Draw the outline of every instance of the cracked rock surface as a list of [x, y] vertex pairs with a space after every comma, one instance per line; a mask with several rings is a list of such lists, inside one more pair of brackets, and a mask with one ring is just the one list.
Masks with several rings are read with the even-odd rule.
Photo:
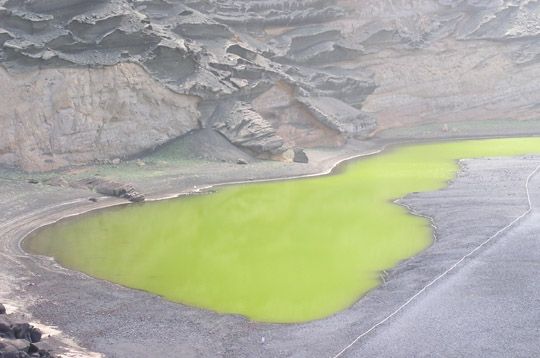
[[532, 79], [540, 75], [540, 4], [531, 0], [466, 1], [434, 0], [368, 0], [360, 3], [348, 0], [277, 0], [259, 1], [207, 0], [95, 0], [0, 0], [0, 94], [5, 100], [0, 110], [0, 164], [32, 171], [49, 170], [65, 166], [135, 156], [202, 128], [217, 131], [236, 147], [255, 157], [280, 159], [286, 151], [296, 147], [341, 146], [350, 138], [365, 138], [385, 129], [434, 122], [443, 125], [459, 120], [537, 120], [540, 84]]

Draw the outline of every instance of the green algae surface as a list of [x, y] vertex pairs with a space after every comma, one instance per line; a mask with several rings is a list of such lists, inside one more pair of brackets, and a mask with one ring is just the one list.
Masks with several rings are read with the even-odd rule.
[[170, 300], [223, 313], [241, 314], [257, 321], [276, 322], [302, 322], [326, 317], [350, 306], [368, 291], [379, 284], [379, 273], [420, 252], [432, 243], [432, 231], [427, 219], [410, 215], [407, 210], [391, 202], [412, 192], [430, 191], [442, 188], [455, 176], [458, 167], [456, 160], [462, 158], [505, 156], [540, 153], [540, 138], [517, 138], [414, 145], [399, 148], [349, 164], [339, 174], [306, 179], [233, 186], [220, 188], [217, 193], [109, 209], [65, 220], [40, 230], [23, 243], [30, 252], [54, 257], [63, 266], [84, 272], [92, 276], [161, 295]]

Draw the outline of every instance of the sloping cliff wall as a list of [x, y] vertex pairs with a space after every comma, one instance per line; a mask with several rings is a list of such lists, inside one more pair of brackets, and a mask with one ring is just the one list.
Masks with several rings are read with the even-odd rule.
[[0, 53], [2, 104], [0, 111], [0, 165], [18, 166], [28, 170], [41, 170], [140, 153], [198, 128], [218, 132], [239, 148], [261, 158], [279, 158], [289, 147], [340, 146], [352, 137], [365, 138], [384, 128], [475, 119], [537, 119], [538, 115], [540, 60], [540, 2], [533, 0], [506, 0], [488, 1], [466, 0], [258, 0], [246, 1], [224, 0], [94, 0], [0, 0]]
[[0, 163], [17, 166], [27, 170], [48, 170], [71, 164], [81, 164], [103, 159], [133, 155], [182, 135], [199, 126], [198, 97], [178, 94], [166, 88], [149, 76], [140, 66], [133, 64], [119, 64], [100, 68], [46, 68], [24, 73], [11, 74], [0, 67], [0, 96], [3, 104], [0, 108]]

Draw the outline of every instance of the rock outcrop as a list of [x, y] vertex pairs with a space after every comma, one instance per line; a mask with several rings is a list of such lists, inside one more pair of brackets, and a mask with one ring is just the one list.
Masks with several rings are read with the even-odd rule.
[[47, 170], [63, 166], [135, 155], [180, 137], [193, 130], [216, 129], [236, 146], [258, 157], [273, 158], [293, 147], [340, 146], [350, 137], [364, 138], [377, 130], [426, 122], [447, 122], [472, 119], [536, 119], [540, 85], [531, 79], [540, 75], [540, 6], [537, 1], [409, 0], [368, 0], [360, 3], [347, 0], [274, 0], [262, 1], [208, 0], [157, 0], [139, 1], [117, 0], [0, 0], [0, 94], [5, 100], [0, 111], [0, 165], [17, 166], [27, 170]]
[[94, 177], [90, 177], [71, 183], [71, 186], [87, 188], [101, 194], [125, 199], [134, 202], [141, 202], [145, 200], [145, 196], [136, 190], [133, 185], [126, 183], [121, 183], [106, 179]]
[[47, 351], [39, 348], [36, 344], [41, 341], [42, 335], [41, 331], [37, 328], [25, 322], [20, 322], [7, 315], [4, 306], [0, 303], [0, 357], [27, 358], [49, 358], [53, 356]]
[[295, 148], [294, 150], [294, 154], [293, 161], [299, 163], [303, 163], [305, 164], [309, 162], [308, 156], [307, 155], [303, 149], [299, 148]]
[[540, 76], [540, 63], [537, 56], [540, 46], [540, 3], [528, 0], [506, 1], [441, 0], [437, 1], [384, 1], [366, 1], [362, 7], [349, 4], [350, 15], [356, 19], [345, 28], [345, 37], [354, 40], [362, 46], [365, 52], [362, 63], [374, 73], [374, 80], [378, 86], [374, 93], [364, 102], [362, 108], [377, 119], [379, 130], [392, 127], [409, 126], [421, 123], [447, 123], [457, 121], [538, 119], [537, 104], [540, 100], [540, 83], [528, 79]]
[[[301, 58], [302, 38], [293, 39], [295, 49], [289, 58], [251, 34], [251, 30], [265, 24], [272, 26], [313, 24], [341, 17], [344, 11], [333, 5], [327, 6], [321, 1], [251, 3], [154, 1], [134, 2], [125, 0], [93, 1], [42, 0], [8, 1], [0, 1], [0, 56], [2, 83], [0, 96], [7, 99], [0, 113], [0, 128], [5, 135], [0, 139], [0, 164], [20, 167], [27, 170], [49, 170], [64, 166], [131, 156], [165, 143], [195, 129], [215, 128], [234, 144], [259, 157], [275, 157], [296, 143], [293, 138], [283, 139], [279, 134], [280, 124], [258, 112], [250, 103], [280, 80], [289, 83], [298, 97], [314, 95], [333, 95], [334, 88], [325, 79], [332, 79], [333, 83], [348, 82], [349, 86], [367, 94], [375, 88], [370, 79], [355, 80], [321, 71], [317, 80], [311, 81], [312, 71], [305, 69], [293, 69], [288, 63], [294, 56]], [[321, 56], [311, 55], [296, 62], [324, 63], [321, 50]], [[323, 128], [327, 125], [312, 115], [313, 126]], [[332, 41], [340, 36], [332, 31], [322, 35]], [[318, 42], [318, 36], [305, 35], [307, 41]], [[250, 30], [242, 31], [235, 26], [249, 26]], [[300, 102], [292, 101], [293, 112]]]
[[223, 119], [214, 124], [214, 128], [227, 138], [232, 143], [242, 148], [244, 148], [260, 156], [270, 156], [280, 154], [283, 150], [283, 140], [276, 133], [273, 127], [252, 108], [248, 103], [236, 102], [229, 112], [225, 113]]
[[299, 99], [300, 102], [306, 105], [307, 109], [322, 123], [331, 128], [341, 133], [352, 135], [366, 135], [375, 129], [376, 124], [374, 119], [357, 109], [333, 97], [307, 97]]
[[87, 68], [67, 67], [36, 69], [31, 71], [10, 73], [0, 67], [0, 96], [3, 100], [0, 113], [0, 163], [20, 167], [27, 170], [49, 170], [68, 165], [79, 164], [110, 158], [131, 156], [176, 138], [198, 127], [198, 97], [178, 94], [166, 88], [150, 77], [139, 65], [125, 63], [101, 68]]

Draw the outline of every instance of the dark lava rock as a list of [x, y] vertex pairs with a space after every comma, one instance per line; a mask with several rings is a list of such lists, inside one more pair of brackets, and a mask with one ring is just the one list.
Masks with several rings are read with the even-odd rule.
[[297, 149], [294, 149], [294, 154], [293, 161], [299, 163], [308, 163], [309, 161], [309, 160], [306, 154], [303, 149], [299, 148], [295, 148]]
[[4, 305], [0, 303], [0, 314], [6, 314], [6, 309]]
[[51, 354], [34, 344], [40, 341], [42, 334], [40, 330], [27, 323], [16, 323], [7, 315], [2, 315], [0, 318], [0, 358], [27, 358], [31, 357], [38, 358], [50, 358]]
[[52, 356], [49, 351], [48, 351], [41, 349], [35, 345], [31, 343], [28, 351], [29, 357], [36, 358], [51, 358]]
[[36, 179], [31, 178], [30, 180], [29, 178], [27, 182], [31, 184], [37, 184], [40, 182]]
[[42, 333], [38, 328], [32, 327], [30, 330], [30, 340], [33, 344], [34, 343], [40, 342], [42, 337]]
[[[86, 187], [91, 190], [94, 190], [99, 193], [104, 195], [117, 197], [124, 198], [132, 202], [141, 202], [145, 200], [145, 196], [137, 191], [131, 184], [121, 183], [116, 182], [110, 180], [93, 177], [91, 178], [87, 178], [72, 184], [72, 186], [79, 187]], [[95, 200], [89, 199], [93, 202]]]
[[[26, 340], [22, 339], [10, 339], [0, 338], [0, 357], [4, 357], [6, 353], [16, 353], [21, 352], [28, 353], [30, 346], [30, 342]], [[18, 357], [16, 354], [14, 357]]]
[[230, 109], [220, 120], [213, 124], [214, 129], [216, 130], [233, 144], [241, 148], [246, 149], [251, 152], [256, 153], [260, 156], [269, 156], [285, 152], [283, 147], [284, 141], [277, 133], [270, 123], [259, 114], [250, 104], [243, 102], [237, 102]]
[[0, 319], [0, 338], [14, 339], [15, 337], [13, 331], [11, 327], [11, 323], [6, 319]]
[[140, 202], [145, 200], [144, 195], [136, 191], [132, 185], [128, 184], [124, 184], [111, 181], [102, 181], [99, 185], [95, 187], [96, 192], [106, 195], [124, 198], [130, 201], [135, 202]]
[[16, 339], [24, 339], [32, 343], [40, 342], [42, 334], [39, 329], [34, 327], [27, 323], [18, 323], [11, 326]]

